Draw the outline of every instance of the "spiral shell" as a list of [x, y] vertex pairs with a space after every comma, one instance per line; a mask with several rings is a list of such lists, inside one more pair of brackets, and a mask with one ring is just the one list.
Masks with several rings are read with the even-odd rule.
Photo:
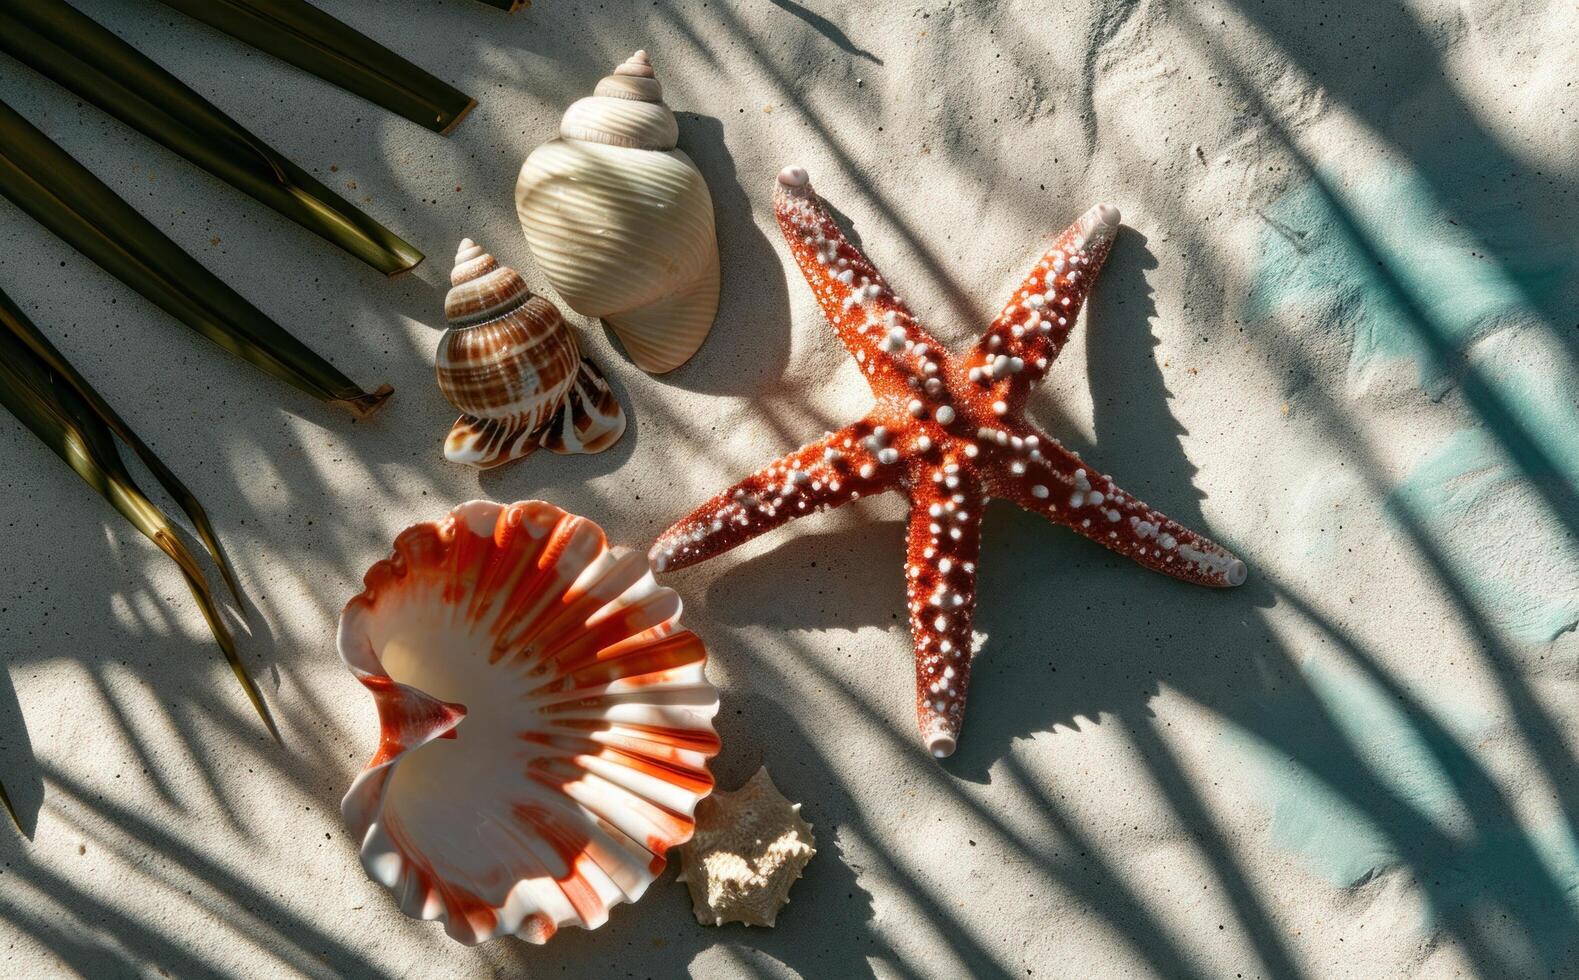
[[624, 413], [598, 368], [582, 357], [574, 336], [554, 303], [532, 294], [522, 278], [467, 238], [460, 243], [444, 310], [449, 327], [441, 339], [435, 359], [438, 384], [445, 397], [463, 413], [445, 440], [445, 457], [485, 469], [525, 456], [541, 445], [563, 454], [600, 452], [618, 440], [625, 428]]
[[573, 103], [561, 119], [560, 137], [538, 147], [524, 161], [516, 187], [517, 210], [526, 239], [541, 270], [569, 307], [584, 315], [602, 318], [616, 333], [632, 359], [643, 370], [660, 374], [682, 365], [701, 347], [718, 309], [719, 259], [711, 197], [699, 169], [676, 147], [679, 129], [646, 53], [640, 50], [597, 84], [593, 95]]

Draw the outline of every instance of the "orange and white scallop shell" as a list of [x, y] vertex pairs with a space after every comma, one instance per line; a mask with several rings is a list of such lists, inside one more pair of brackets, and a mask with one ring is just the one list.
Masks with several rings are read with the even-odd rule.
[[403, 912], [418, 919], [440, 919], [451, 937], [467, 945], [510, 935], [541, 944], [567, 923], [595, 929], [618, 903], [637, 900], [662, 872], [668, 850], [692, 837], [696, 806], [714, 787], [707, 763], [720, 749], [712, 720], [719, 707], [718, 693], [705, 675], [706, 652], [699, 638], [679, 625], [681, 601], [673, 590], [656, 585], [644, 555], [610, 549], [598, 525], [539, 500], [501, 505], [477, 500], [457, 507], [444, 520], [414, 525], [397, 536], [391, 556], [374, 564], [340, 618], [338, 644], [346, 665], [374, 696], [379, 722], [375, 751], [341, 804], [368, 876], [390, 889]]

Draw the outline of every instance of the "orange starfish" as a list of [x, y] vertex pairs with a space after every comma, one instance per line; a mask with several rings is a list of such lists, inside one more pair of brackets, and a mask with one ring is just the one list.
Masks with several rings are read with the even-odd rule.
[[906, 574], [916, 664], [918, 725], [928, 750], [938, 758], [952, 754], [959, 738], [971, 661], [971, 624], [976, 598], [976, 567], [983, 510], [992, 496], [1011, 500], [1156, 571], [1217, 588], [1243, 584], [1247, 566], [1224, 548], [1175, 522], [1122, 490], [1023, 416], [1029, 394], [1061, 349], [1119, 228], [1120, 212], [1110, 204], [1096, 205], [1058, 237], [975, 346], [955, 357], [924, 331], [875, 267], [842, 233], [800, 167], [789, 167], [779, 174], [774, 209], [790, 249], [839, 337], [866, 374], [877, 403], [865, 417], [768, 465], [710, 500], [661, 535], [649, 553], [659, 572], [706, 560], [800, 516], [888, 490], [899, 490], [911, 499]]

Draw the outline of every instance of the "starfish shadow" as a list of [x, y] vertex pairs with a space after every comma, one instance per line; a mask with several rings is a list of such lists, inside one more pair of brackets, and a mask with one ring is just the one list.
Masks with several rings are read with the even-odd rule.
[[[1221, 646], [1175, 635], [1171, 625], [1221, 613], [1225, 630], [1241, 620], [1246, 606], [1272, 604], [1264, 586], [1224, 593], [1169, 580], [1001, 500], [991, 503], [985, 523], [975, 629], [986, 637], [976, 652], [961, 752], [944, 765], [957, 776], [982, 783], [1016, 739], [1109, 714], [1145, 712], [1145, 704], [1157, 693], [1160, 666], [1198, 660], [1200, 670]], [[1102, 324], [1146, 324], [1156, 313], [1150, 287], [1138, 272], [1158, 267], [1143, 235], [1121, 233], [1092, 297], [1085, 343], [1098, 446], [1081, 446], [1096, 467], [1192, 527], [1207, 529], [1195, 493], [1178, 491], [1195, 472], [1179, 444], [1183, 429], [1166, 406], [1169, 393], [1150, 348], [1156, 344], [1148, 332], [1143, 343]], [[890, 521], [854, 533], [803, 533], [714, 577], [707, 591], [707, 611], [724, 622], [794, 628], [896, 627], [896, 643], [905, 635], [903, 584], [904, 526]], [[817, 602], [799, 604], [792, 615], [777, 598], [785, 592], [815, 593]], [[874, 569], [894, 568], [892, 590], [865, 578]], [[849, 527], [863, 520], [860, 504], [833, 517]], [[1221, 662], [1225, 682], [1243, 675], [1241, 663]], [[1101, 444], [1124, 447], [1123, 459], [1103, 458]], [[914, 683], [910, 671], [900, 671], [899, 683]], [[1058, 636], [1050, 638], [1047, 623], [1058, 624]]]
[[[749, 559], [729, 563], [707, 583], [703, 609], [709, 618], [731, 625], [763, 625], [792, 630], [854, 630], [865, 626], [896, 627], [905, 637], [904, 584], [900, 573], [905, 551], [906, 526], [900, 520], [869, 524], [867, 515], [848, 513], [810, 520], [862, 525], [858, 534], [841, 531], [789, 532], [777, 547]], [[799, 596], [799, 602], [787, 605], [781, 598], [788, 592]], [[674, 584], [684, 590], [687, 583], [677, 575]], [[867, 509], [871, 506], [857, 504], [846, 510]]]

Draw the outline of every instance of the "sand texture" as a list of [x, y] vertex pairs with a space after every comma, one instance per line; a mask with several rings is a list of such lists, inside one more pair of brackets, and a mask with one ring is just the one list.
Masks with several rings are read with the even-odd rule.
[[[0, 284], [197, 493], [229, 546], [247, 594], [243, 655], [281, 724], [283, 746], [270, 741], [231, 677], [175, 569], [19, 425], [1, 416], [0, 772], [33, 838], [0, 831], [0, 974], [758, 977], [1579, 975], [1579, 640], [1579, 10], [1571, 3], [1018, 1], [539, 2], [511, 18], [474, 0], [318, 0], [321, 6], [478, 98], [477, 109], [445, 140], [147, 0], [75, 1], [430, 257], [413, 274], [388, 280], [6, 58], [0, 93], [210, 268], [362, 384], [398, 389], [382, 415], [357, 424], [201, 340], [0, 199]], [[1124, 226], [1077, 331], [1032, 405], [1032, 415], [1136, 495], [1235, 550], [1251, 567], [1243, 588], [1218, 593], [1164, 579], [1000, 501], [988, 509], [981, 565], [978, 657], [959, 753], [938, 765], [919, 747], [902, 576], [903, 500], [886, 496], [803, 521], [663, 581], [680, 591], [723, 697], [717, 779], [732, 789], [763, 764], [816, 829], [817, 851], [773, 930], [699, 927], [673, 869], [599, 931], [465, 949], [397, 907], [364, 873], [339, 820], [338, 799], [374, 748], [375, 708], [334, 652], [336, 614], [399, 530], [470, 498], [543, 498], [600, 522], [615, 543], [643, 549], [675, 519], [752, 468], [863, 413], [871, 396], [791, 263], [769, 208], [775, 173], [797, 162], [930, 331], [953, 346], [972, 341], [1056, 233], [1099, 199], [1122, 208]], [[699, 355], [671, 375], [642, 374], [597, 323], [569, 316], [632, 416], [626, 437], [604, 455], [534, 458], [480, 475], [439, 456], [453, 413], [431, 369], [452, 254], [469, 235], [546, 291], [518, 228], [511, 192], [522, 158], [553, 133], [563, 109], [639, 46], [649, 50], [715, 205], [724, 276], [718, 321]]]

